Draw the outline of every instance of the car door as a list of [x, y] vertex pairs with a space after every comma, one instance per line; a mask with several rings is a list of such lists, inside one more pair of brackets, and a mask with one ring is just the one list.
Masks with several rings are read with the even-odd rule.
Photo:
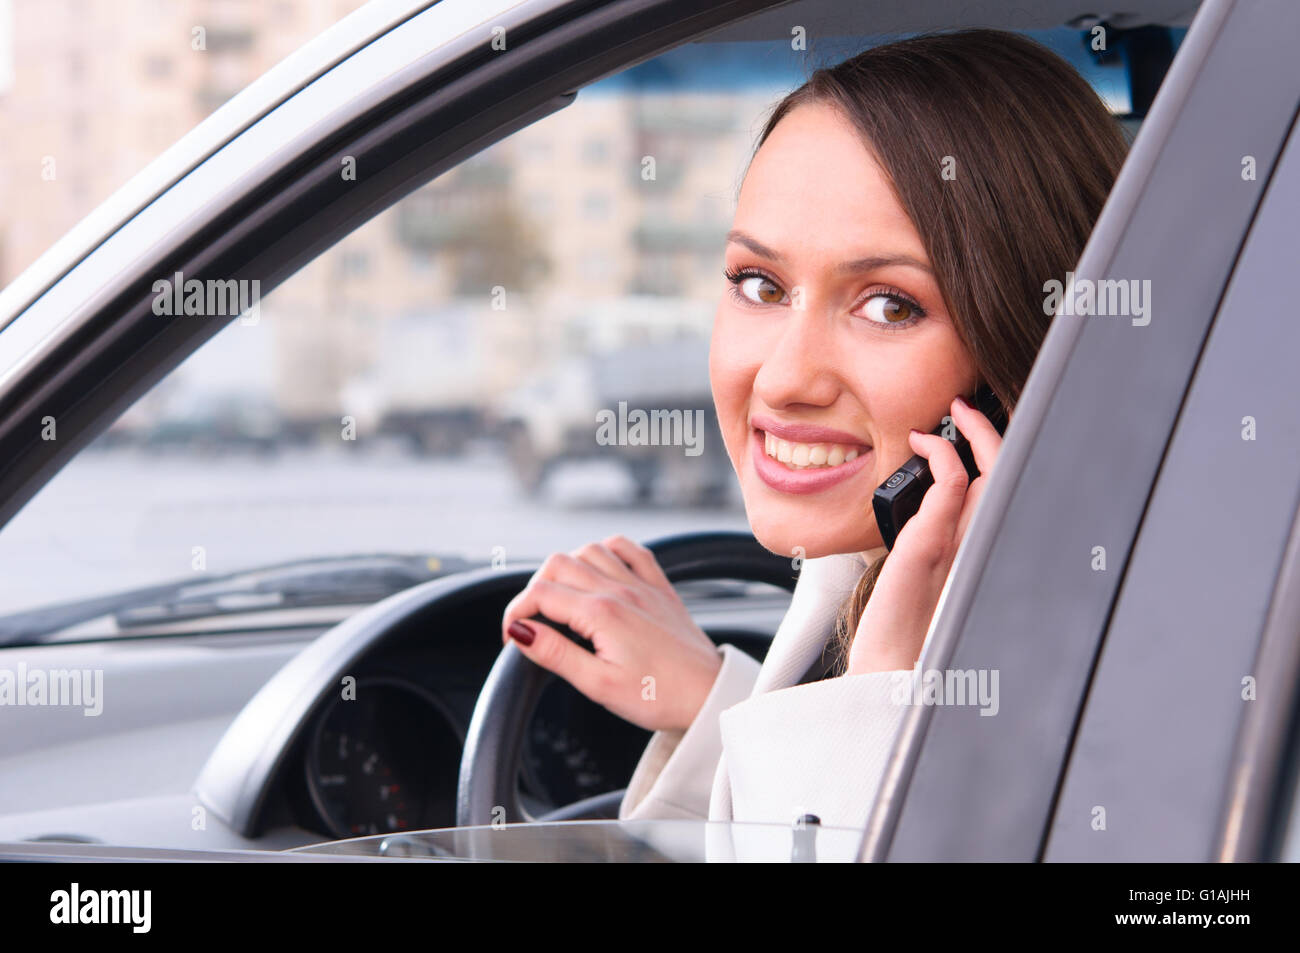
[[[1284, 152], [1300, 98], [1300, 73], [1277, 39], [1300, 29], [1300, 9], [1291, 3], [1205, 3], [1185, 39], [1077, 268], [1077, 282], [1111, 279], [1148, 282], [1150, 314], [1069, 316], [1058, 312], [1007, 434], [994, 480], [967, 537], [919, 665], [940, 672], [997, 671], [1001, 701], [993, 718], [974, 707], [916, 706], [909, 714], [864, 845], [864, 857], [894, 860], [1201, 860], [1257, 857], [1295, 678], [1294, 657], [1278, 645], [1295, 639], [1293, 527], [1296, 509], [1298, 431], [1289, 365], [1296, 340], [1281, 285], [1295, 257], [1296, 147]], [[1263, 669], [1280, 651], [1291, 666]], [[1257, 675], [1258, 702], [1242, 699]], [[1267, 437], [1245, 436], [1262, 419]]]
[[1294, 355], [1300, 351], [1300, 333], [1287, 285], [1300, 245], [1300, 137], [1293, 127], [1263, 193], [1198, 359], [1151, 495], [1098, 660], [1049, 834], [1047, 860], [1277, 860], [1283, 828], [1273, 817], [1280, 807], [1297, 679], [1296, 648], [1300, 632], [1297, 503], [1300, 498], [1300, 410], [1294, 397]]

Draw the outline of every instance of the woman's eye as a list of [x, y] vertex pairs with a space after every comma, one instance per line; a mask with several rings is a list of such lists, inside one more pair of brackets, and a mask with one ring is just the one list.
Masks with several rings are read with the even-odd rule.
[[864, 304], [864, 313], [873, 322], [889, 325], [902, 324], [921, 314], [920, 310], [908, 300], [894, 295], [875, 294]]
[[742, 279], [738, 285], [742, 294], [749, 300], [761, 304], [780, 304], [784, 299], [784, 292], [774, 283], [768, 279], [761, 276], [750, 276]]

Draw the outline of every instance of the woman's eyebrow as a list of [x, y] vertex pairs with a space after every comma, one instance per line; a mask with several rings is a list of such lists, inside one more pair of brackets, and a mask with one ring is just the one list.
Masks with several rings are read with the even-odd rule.
[[[892, 266], [905, 266], [915, 268], [933, 274], [932, 268], [925, 262], [906, 254], [887, 254], [866, 257], [841, 263], [834, 270], [841, 274], [852, 274]], [[788, 263], [784, 256], [743, 232], [733, 229], [726, 234], [727, 243], [736, 243], [744, 246], [757, 255], [782, 264]]]

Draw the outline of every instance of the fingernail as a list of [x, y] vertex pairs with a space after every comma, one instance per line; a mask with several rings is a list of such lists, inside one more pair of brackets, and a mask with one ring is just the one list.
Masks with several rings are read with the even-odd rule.
[[919, 430], [915, 428], [910, 428], [910, 433], [913, 434], [922, 434], [922, 431]]
[[521, 621], [514, 621], [508, 628], [508, 634], [517, 641], [526, 646], [530, 646], [533, 642], [535, 638], [535, 633], [532, 627]]
[[967, 408], [971, 407], [970, 403], [961, 395], [957, 395], [955, 399], [962, 406]]

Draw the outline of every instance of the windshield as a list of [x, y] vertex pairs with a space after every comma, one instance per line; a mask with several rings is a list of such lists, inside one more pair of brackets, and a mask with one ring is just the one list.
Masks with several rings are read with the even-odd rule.
[[373, 836], [299, 848], [288, 852], [436, 860], [464, 860], [510, 862], [621, 862], [644, 863], [669, 862], [855, 862], [864, 834], [857, 830], [808, 824], [800, 826], [755, 823], [679, 820], [612, 821], [606, 820], [472, 827]]

